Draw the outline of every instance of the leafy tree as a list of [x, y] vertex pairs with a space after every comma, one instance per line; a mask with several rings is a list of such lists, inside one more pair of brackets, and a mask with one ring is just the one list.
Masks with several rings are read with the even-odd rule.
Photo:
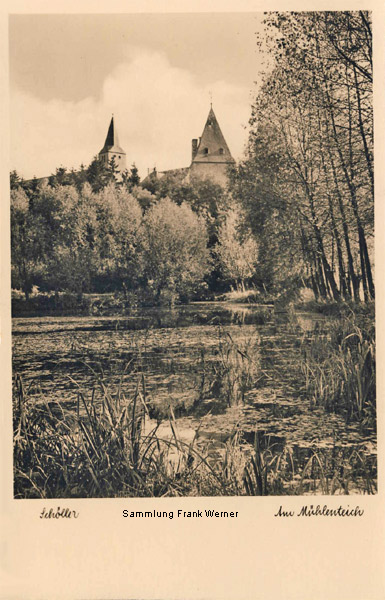
[[127, 168], [122, 174], [122, 182], [124, 186], [126, 186], [129, 191], [131, 191], [138, 186], [140, 182], [140, 178], [137, 167], [136, 166], [134, 162], [128, 172]]
[[242, 203], [260, 243], [260, 264], [264, 263], [266, 280], [275, 281], [281, 276], [281, 282], [303, 278], [311, 284], [316, 296], [359, 299], [359, 284], [366, 300], [375, 296], [369, 243], [373, 230], [372, 107], [371, 72], [371, 28], [369, 14], [364, 12], [327, 12], [273, 13], [266, 18], [262, 47], [266, 48], [273, 68], [266, 76], [252, 107], [251, 129], [247, 157], [232, 176], [232, 192]]
[[[104, 291], [108, 289], [136, 290], [145, 288], [155, 301], [159, 301], [163, 293], [169, 293], [173, 297], [187, 297], [203, 279], [210, 269], [210, 259], [207, 247], [207, 234], [205, 222], [185, 204], [179, 206], [168, 199], [163, 199], [149, 207], [145, 215], [137, 198], [126, 189], [109, 183], [96, 194], [87, 182], [79, 192], [75, 186], [51, 186], [44, 181], [38, 187], [33, 204], [21, 188], [12, 190], [11, 220], [12, 230], [12, 269], [13, 285], [22, 288], [27, 298], [33, 286], [37, 285], [44, 290], [66, 290], [79, 294], [93, 290]], [[145, 191], [135, 188], [139, 196]]]
[[159, 187], [159, 181], [156, 169], [155, 167], [152, 172], [149, 172], [146, 178], [141, 182], [141, 186], [152, 194], [157, 195], [157, 194]]
[[91, 186], [93, 191], [96, 192], [100, 191], [107, 183], [109, 179], [109, 175], [108, 170], [104, 162], [96, 155], [90, 164], [87, 169], [87, 181]]
[[111, 159], [110, 159], [108, 163], [108, 167], [106, 169], [106, 179], [107, 183], [112, 183], [117, 184], [119, 180], [120, 172], [116, 159], [115, 155], [113, 155]]
[[224, 276], [242, 289], [245, 290], [245, 281], [253, 277], [256, 267], [258, 255], [258, 246], [249, 228], [244, 225], [244, 217], [239, 210], [233, 208], [226, 213], [225, 219], [218, 232], [218, 243], [215, 249]]
[[55, 174], [49, 177], [49, 184], [52, 186], [69, 186], [74, 184], [74, 172], [69, 172], [66, 168], [61, 166], [61, 167], [57, 168]]
[[160, 301], [161, 293], [166, 290], [180, 297], [188, 296], [203, 279], [210, 269], [210, 258], [207, 243], [208, 239], [205, 223], [201, 217], [197, 216], [187, 204], [178, 205], [166, 198], [161, 200], [147, 212], [141, 229], [140, 240], [140, 253], [144, 283], [148, 289], [153, 290], [155, 300]]
[[119, 189], [111, 183], [95, 196], [96, 220], [96, 240], [98, 260], [98, 277], [108, 285], [112, 282], [118, 287], [124, 290], [132, 289], [137, 286], [140, 275], [140, 265], [137, 255], [137, 250], [139, 231], [142, 219], [142, 210], [136, 198], [123, 188]]
[[39, 219], [41, 225], [40, 234], [42, 253], [44, 258], [44, 287], [56, 290], [65, 289], [80, 294], [91, 289], [92, 277], [95, 272], [97, 259], [92, 231], [95, 227], [96, 215], [92, 202], [86, 202], [74, 186], [60, 186], [52, 187], [44, 183], [40, 188], [39, 193], [35, 200], [33, 210], [35, 217]]
[[84, 164], [82, 163], [79, 170], [73, 172], [73, 180], [79, 193], [80, 192], [85, 184], [88, 183], [87, 172], [87, 170]]
[[139, 186], [132, 189], [131, 193], [137, 200], [142, 209], [143, 213], [147, 212], [158, 200], [156, 196], [146, 189]]
[[43, 258], [43, 249], [41, 241], [41, 221], [31, 210], [29, 200], [25, 192], [19, 187], [11, 190], [11, 242], [12, 264], [11, 275], [12, 273], [12, 286], [16, 288], [21, 288], [24, 293], [27, 300], [39, 274], [42, 268]]
[[16, 189], [20, 187], [22, 188], [25, 186], [25, 182], [22, 177], [18, 174], [16, 170], [14, 170], [10, 172], [10, 188], [11, 190]]
[[217, 231], [225, 210], [229, 207], [229, 199], [228, 195], [222, 186], [207, 179], [202, 179], [196, 176], [190, 180], [186, 178], [187, 174], [186, 170], [176, 170], [168, 173], [157, 179], [157, 184], [153, 194], [159, 199], [168, 197], [174, 202], [179, 205], [186, 203], [191, 207], [193, 211], [204, 218], [207, 224], [209, 236], [209, 247], [213, 247], [217, 241]]

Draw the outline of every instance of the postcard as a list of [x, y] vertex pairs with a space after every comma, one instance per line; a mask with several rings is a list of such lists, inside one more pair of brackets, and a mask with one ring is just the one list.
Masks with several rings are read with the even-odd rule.
[[381, 3], [229, 2], [36, 2], [8, 4], [2, 12], [1, 73], [3, 84], [1, 305], [2, 399], [2, 599], [263, 599], [378, 600], [385, 597], [383, 470], [384, 411], [382, 407], [384, 346], [383, 258], [384, 180], [384, 7]]

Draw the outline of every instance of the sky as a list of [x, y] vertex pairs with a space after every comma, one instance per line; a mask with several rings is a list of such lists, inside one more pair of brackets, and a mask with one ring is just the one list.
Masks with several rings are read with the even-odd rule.
[[135, 161], [143, 178], [154, 166], [158, 171], [189, 166], [191, 159], [191, 139], [201, 135], [210, 107], [211, 96], [215, 114], [234, 158], [240, 160], [246, 142], [251, 103], [262, 60], [256, 44], [256, 32], [262, 29], [262, 13], [191, 13], [187, 14], [59, 15], [11, 15], [9, 25], [11, 152], [9, 165], [25, 178], [48, 176], [59, 167], [78, 168], [81, 163], [87, 165], [103, 146], [112, 112], [121, 144], [126, 153], [128, 167]]

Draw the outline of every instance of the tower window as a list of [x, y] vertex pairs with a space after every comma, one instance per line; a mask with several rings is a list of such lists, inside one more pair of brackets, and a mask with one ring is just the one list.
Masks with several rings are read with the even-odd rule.
[[209, 152], [207, 147], [205, 148], [204, 148], [203, 152], [204, 154], [208, 154], [208, 152]]
[[224, 149], [222, 148], [219, 149], [219, 154], [222, 155], [224, 154]]

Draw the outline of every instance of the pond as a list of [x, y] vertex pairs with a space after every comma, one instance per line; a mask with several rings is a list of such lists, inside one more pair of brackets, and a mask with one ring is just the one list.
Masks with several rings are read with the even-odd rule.
[[244, 452], [250, 452], [256, 431], [264, 446], [290, 447], [302, 463], [312, 450], [363, 447], [368, 455], [375, 456], [375, 432], [363, 433], [355, 422], [347, 424], [343, 417], [313, 405], [302, 389], [300, 364], [301, 350], [308, 337], [326, 335], [331, 318], [311, 313], [275, 312], [273, 307], [210, 302], [167, 308], [143, 309], [128, 317], [54, 317], [13, 319], [13, 371], [21, 375], [29, 397], [55, 399], [75, 409], [79, 389], [88, 398], [99, 379], [114, 392], [119, 387], [127, 399], [139, 390], [148, 410], [147, 425], [149, 429], [158, 422], [160, 434], [167, 438], [171, 435], [168, 417], [171, 412], [175, 416], [179, 437], [188, 443], [195, 435], [200, 444], [210, 444], [214, 456], [235, 434], [239, 434]]

